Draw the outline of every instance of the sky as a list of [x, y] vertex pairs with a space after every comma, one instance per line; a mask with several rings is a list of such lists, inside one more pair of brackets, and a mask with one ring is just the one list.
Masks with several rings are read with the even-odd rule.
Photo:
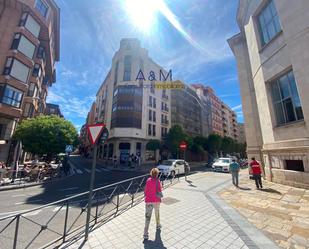
[[[179, 79], [188, 84], [199, 83], [212, 87], [220, 98], [233, 109], [237, 112], [238, 122], [243, 122], [243, 118], [238, 78], [235, 58], [226, 40], [239, 32], [236, 20], [236, 15], [238, 0], [86, 0], [55, 0], [61, 10], [60, 33], [60, 60], [57, 64], [57, 82], [50, 88], [47, 100], [50, 103], [59, 104], [64, 117], [72, 122], [78, 130], [85, 122], [87, 114], [99, 88], [110, 69], [113, 55], [119, 48], [121, 38], [138, 38], [153, 60], [167, 70], [173, 70], [173, 80]], [[160, 1], [160, 6], [151, 6], [151, 1]], [[150, 19], [153, 9], [157, 10]], [[143, 6], [145, 1], [150, 3]]]

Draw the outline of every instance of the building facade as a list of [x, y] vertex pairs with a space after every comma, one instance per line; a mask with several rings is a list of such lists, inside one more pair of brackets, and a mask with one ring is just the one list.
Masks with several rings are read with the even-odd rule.
[[240, 0], [237, 16], [237, 21], [240, 28], [240, 33], [229, 39], [229, 43], [237, 60], [238, 71], [243, 105], [248, 157], [255, 156], [264, 163], [266, 176], [271, 181], [302, 187], [309, 188], [309, 129], [308, 125], [309, 119], [309, 100], [308, 96], [309, 88], [309, 72], [308, 68], [309, 56], [308, 46], [309, 42], [309, 1], [303, 0], [297, 1], [279, 0]]
[[120, 48], [114, 55], [111, 68], [104, 81], [97, 93], [96, 100], [96, 121], [105, 123], [109, 131], [109, 138], [106, 144], [100, 146], [99, 153], [99, 157], [104, 158], [110, 158], [117, 156], [120, 162], [126, 161], [130, 154], [140, 155], [141, 162], [153, 161], [155, 157], [152, 151], [149, 151], [145, 148], [150, 139], [156, 139], [161, 140], [167, 133], [171, 125], [170, 102], [170, 90], [162, 89], [156, 89], [153, 82], [160, 80], [160, 75], [168, 76], [167, 72], [149, 58], [147, 50], [141, 47], [140, 42], [136, 39], [122, 39], [120, 43]]
[[236, 113], [227, 105], [223, 102], [221, 102], [222, 119], [223, 129], [223, 136], [225, 137], [229, 137], [237, 141], [239, 140], [238, 137], [238, 126]]
[[238, 141], [241, 143], [246, 143], [246, 139], [245, 130], [244, 123], [238, 123]]
[[55, 115], [59, 117], [63, 117], [63, 116], [60, 109], [59, 105], [48, 103], [46, 103], [46, 107], [44, 113], [46, 115]]
[[18, 122], [24, 118], [32, 117], [44, 112], [46, 105], [46, 100], [48, 89], [56, 80], [55, 67], [55, 62], [59, 60], [60, 32], [60, 16], [59, 9], [53, 0], [9, 0], [0, 2], [0, 104], [0, 161], [7, 161], [9, 155], [12, 150], [11, 138]]
[[185, 87], [182, 89], [175, 89], [171, 90], [171, 124], [172, 126], [176, 125], [180, 125], [183, 129], [185, 133], [193, 137], [197, 136], [201, 136], [203, 134], [202, 127], [202, 103], [197, 94], [194, 88], [188, 85], [183, 84]]

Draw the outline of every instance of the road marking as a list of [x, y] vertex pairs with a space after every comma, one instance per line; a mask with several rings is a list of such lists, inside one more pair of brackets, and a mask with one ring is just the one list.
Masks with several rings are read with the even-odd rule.
[[84, 168], [84, 170], [88, 173], [92, 172], [88, 169]]
[[42, 201], [42, 199], [36, 199], [38, 200], [34, 200], [30, 202], [20, 202], [14, 204], [16, 205], [29, 204], [33, 204], [31, 203], [36, 202]]
[[96, 168], [95, 171], [99, 173], [101, 173], [101, 171], [100, 170]]
[[109, 169], [101, 168], [102, 171], [110, 172], [110, 170]]
[[79, 169], [75, 169], [78, 174], [83, 174], [83, 172]]
[[78, 189], [78, 187], [70, 187], [72, 188], [61, 189], [58, 191], [65, 191]]
[[38, 210], [36, 211], [32, 211], [34, 212], [27, 213], [21, 216], [27, 217], [28, 216], [34, 216], [40, 213], [42, 210]]
[[25, 194], [20, 194], [18, 195], [12, 195], [13, 199], [15, 197], [25, 197], [27, 195]]

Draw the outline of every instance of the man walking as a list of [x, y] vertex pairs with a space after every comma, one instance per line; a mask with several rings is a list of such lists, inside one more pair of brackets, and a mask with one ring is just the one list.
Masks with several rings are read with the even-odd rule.
[[262, 188], [263, 188], [262, 183], [261, 176], [262, 172], [261, 167], [258, 161], [257, 162], [253, 156], [251, 159], [252, 160], [250, 164], [251, 170], [253, 175], [253, 179], [255, 180], [256, 187], [257, 189]]
[[236, 159], [232, 159], [232, 163], [230, 165], [230, 169], [232, 176], [232, 181], [234, 186], [238, 187], [239, 178], [239, 174], [240, 166], [236, 161]]

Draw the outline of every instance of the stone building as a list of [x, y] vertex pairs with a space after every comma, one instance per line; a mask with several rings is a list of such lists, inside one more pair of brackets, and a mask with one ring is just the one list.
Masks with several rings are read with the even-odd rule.
[[63, 117], [63, 116], [60, 109], [59, 105], [48, 103], [46, 103], [46, 107], [44, 113], [46, 115], [55, 115], [59, 117]]
[[59, 60], [60, 32], [60, 16], [59, 9], [54, 0], [1, 0], [0, 3], [0, 102], [0, 161], [8, 161], [8, 155], [13, 153], [14, 145], [11, 145], [11, 138], [18, 122], [23, 118], [32, 117], [44, 112], [46, 105], [46, 100], [48, 89], [56, 80], [55, 66], [55, 62]]
[[246, 138], [245, 131], [244, 123], [238, 123], [238, 140], [240, 143], [244, 143], [246, 142]]
[[309, 72], [308, 68], [309, 60], [309, 52], [308, 48], [309, 40], [309, 1], [305, 0], [294, 1], [284, 0], [240, 0], [237, 15], [237, 21], [240, 29], [240, 33], [229, 39], [229, 43], [237, 60], [238, 71], [242, 98], [246, 137], [248, 146], [247, 151], [249, 157], [254, 156], [263, 162], [267, 179], [272, 181], [295, 186], [309, 188], [309, 129], [308, 125], [309, 119], [309, 100], [308, 96], [309, 90]]
[[171, 125], [170, 102], [170, 90], [162, 89], [156, 89], [153, 82], [160, 80], [160, 76], [164, 79], [168, 78], [168, 73], [160, 66], [155, 63], [148, 55], [148, 51], [141, 47], [139, 40], [135, 39], [122, 39], [120, 43], [120, 48], [114, 55], [111, 68], [96, 95], [96, 121], [105, 123], [110, 133], [107, 143], [99, 148], [99, 157], [104, 158], [111, 158], [116, 155], [121, 162], [126, 160], [130, 154], [139, 154], [141, 157], [141, 162], [150, 162], [154, 160], [155, 156], [152, 151], [146, 150], [146, 144], [152, 139], [156, 139], [161, 140], [167, 133]]

